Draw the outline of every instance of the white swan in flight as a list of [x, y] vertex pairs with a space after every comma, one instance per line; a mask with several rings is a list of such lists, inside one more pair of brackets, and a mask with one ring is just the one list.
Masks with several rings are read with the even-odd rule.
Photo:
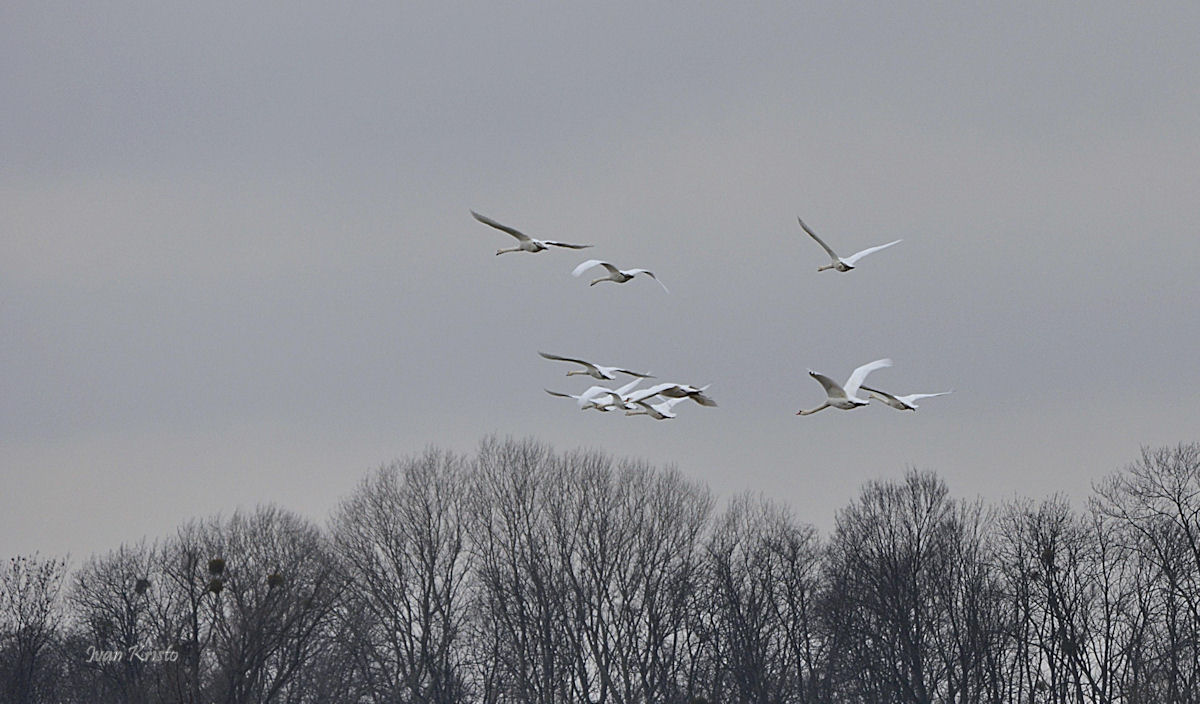
[[576, 400], [581, 410], [594, 409], [601, 412], [606, 412], [612, 409], [611, 396], [606, 394], [603, 398], [597, 399], [591, 399], [582, 394], [578, 395], [571, 394], [544, 389], [549, 394], [556, 397], [571, 398]]
[[570, 362], [581, 365], [584, 369], [568, 371], [566, 375], [586, 374], [597, 379], [606, 380], [615, 380], [614, 374], [619, 373], [642, 378], [655, 378], [651, 375], [618, 367], [597, 365], [584, 360], [559, 356], [539, 351], [539, 356], [551, 360]]
[[633, 392], [626, 397], [626, 401], [630, 403], [637, 403], [659, 395], [665, 398], [675, 398], [682, 399], [689, 398], [700, 405], [708, 407], [716, 407], [717, 403], [704, 393], [710, 386], [697, 387], [685, 384], [669, 383], [662, 383]]
[[669, 294], [667, 287], [659, 281], [654, 273], [646, 269], [639, 268], [627, 270], [620, 270], [610, 263], [602, 260], [591, 259], [581, 263], [573, 270], [572, 275], [578, 277], [586, 270], [598, 265], [603, 267], [609, 272], [607, 276], [597, 278], [591, 281], [589, 285], [594, 285], [603, 281], [611, 281], [617, 283], [625, 283], [638, 274], [644, 274], [654, 279]]
[[825, 390], [827, 395], [826, 401], [815, 409], [798, 411], [796, 415], [809, 415], [830, 407], [846, 410], [851, 410], [855, 408], [869, 404], [869, 399], [858, 398], [856, 394], [868, 374], [874, 370], [892, 366], [892, 360], [885, 358], [868, 363], [855, 369], [843, 387], [825, 375], [809, 370], [809, 374], [821, 384]]
[[863, 257], [901, 242], [901, 239], [863, 250], [844, 258], [840, 257], [822, 240], [798, 217], [799, 224], [829, 255], [832, 260], [830, 264], [818, 267], [818, 272], [830, 269], [835, 269], [840, 272], [847, 272], [854, 268], [854, 264]]
[[501, 224], [487, 217], [472, 210], [471, 213], [475, 219], [482, 223], [507, 233], [517, 239], [519, 244], [515, 247], [497, 250], [496, 254], [499, 255], [504, 253], [522, 251], [535, 253], [547, 250], [549, 246], [577, 249], [587, 248], [593, 246], [589, 244], [573, 244], [556, 241], [534, 239], [515, 229]]
[[687, 397], [670, 398], [658, 403], [652, 404], [645, 400], [640, 400], [633, 403], [640, 408], [625, 411], [625, 416], [642, 415], [648, 415], [656, 420], [663, 420], [675, 418], [678, 415], [672, 411], [673, 406], [687, 399]]
[[877, 389], [865, 386], [860, 386], [861, 390], [868, 392], [872, 396], [893, 408], [899, 410], [904, 410], [915, 411], [919, 406], [914, 402], [920, 399], [940, 396], [952, 393], [952, 391], [932, 393], [916, 394], [912, 394], [901, 396], [896, 396]]
[[623, 408], [627, 407], [624, 397], [640, 382], [639, 378], [615, 390], [596, 385], [590, 387], [582, 394], [576, 395], [553, 391], [545, 389], [547, 393], [554, 396], [575, 399], [580, 410], [594, 409], [602, 412], [606, 412], [617, 407]]

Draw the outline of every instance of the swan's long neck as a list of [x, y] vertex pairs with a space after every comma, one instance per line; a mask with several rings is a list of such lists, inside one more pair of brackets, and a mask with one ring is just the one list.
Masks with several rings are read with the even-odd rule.
[[521, 251], [521, 247], [513, 247], [515, 248], [501, 249], [497, 250], [496, 254], [499, 255], [504, 253], [508, 253]]

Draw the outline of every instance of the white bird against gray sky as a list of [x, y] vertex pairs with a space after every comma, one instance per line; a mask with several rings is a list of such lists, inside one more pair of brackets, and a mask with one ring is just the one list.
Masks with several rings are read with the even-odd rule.
[[578, 277], [585, 271], [598, 265], [603, 267], [610, 273], [606, 276], [600, 277], [592, 280], [589, 285], [593, 285], [605, 281], [611, 281], [617, 283], [626, 283], [638, 274], [644, 274], [654, 279], [669, 294], [667, 287], [659, 281], [654, 273], [646, 269], [638, 268], [626, 270], [621, 270], [610, 263], [605, 261], [592, 259], [581, 263], [573, 270], [572, 275]]
[[584, 369], [567, 371], [566, 376], [581, 374], [586, 374], [597, 379], [606, 380], [615, 380], [614, 374], [619, 373], [642, 378], [654, 378], [653, 375], [634, 371], [620, 367], [599, 365], [580, 359], [564, 357], [539, 351], [539, 356], [551, 360], [570, 362], [584, 366]]
[[885, 244], [865, 249], [847, 257], [840, 257], [798, 217], [798, 221], [801, 226], [828, 254], [832, 260], [830, 264], [818, 267], [818, 272], [830, 269], [835, 269], [840, 272], [847, 272], [854, 268], [854, 264], [862, 257], [894, 245], [902, 241], [898, 239]]
[[830, 407], [842, 410], [852, 410], [858, 407], [868, 405], [870, 400], [859, 398], [855, 395], [868, 374], [877, 369], [892, 366], [892, 360], [885, 358], [862, 365], [854, 370], [844, 386], [840, 385], [825, 375], [809, 370], [809, 374], [823, 386], [827, 395], [826, 401], [819, 406], [810, 410], [799, 410], [796, 415], [809, 415]]
[[497, 250], [496, 255], [505, 253], [521, 251], [535, 253], [547, 250], [549, 246], [576, 249], [588, 248], [594, 246], [589, 244], [574, 244], [550, 240], [542, 240], [531, 238], [518, 230], [504, 225], [472, 210], [473, 217], [480, 222], [502, 231], [516, 238], [519, 243], [516, 247]]
[[[544, 389], [548, 394], [558, 397], [575, 399], [581, 411], [582, 410], [594, 409], [603, 412], [611, 411], [611, 404], [612, 398], [610, 394], [606, 394], [602, 399], [593, 399], [584, 394], [571, 394], [555, 391], [548, 389]], [[590, 387], [594, 389], [599, 387]]]
[[716, 407], [717, 403], [704, 393], [710, 386], [697, 387], [685, 384], [671, 383], [661, 383], [630, 394], [626, 399], [629, 403], [636, 403], [659, 395], [669, 398], [689, 398], [700, 405], [708, 407]]
[[603, 412], [611, 411], [615, 406], [626, 407], [625, 397], [642, 380], [638, 378], [615, 390], [602, 386], [594, 385], [588, 388], [584, 393], [577, 395], [563, 393], [545, 389], [547, 393], [554, 396], [575, 399], [581, 410], [593, 409]]
[[935, 397], [952, 393], [952, 391], [931, 393], [920, 393], [898, 396], [873, 388], [863, 385], [859, 388], [887, 405], [898, 410], [904, 410], [915, 411], [918, 407], [915, 401], [921, 399]]
[[641, 400], [633, 402], [638, 408], [630, 410], [626, 410], [625, 415], [629, 416], [638, 415], [647, 415], [657, 420], [665, 420], [677, 417], [677, 414], [672, 411], [673, 406], [687, 399], [685, 395], [684, 397], [670, 398], [658, 403], [650, 403], [645, 400]]

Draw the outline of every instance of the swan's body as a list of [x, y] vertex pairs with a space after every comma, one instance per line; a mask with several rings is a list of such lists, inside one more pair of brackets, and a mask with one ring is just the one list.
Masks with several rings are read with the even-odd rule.
[[572, 275], [578, 277], [586, 270], [599, 265], [605, 268], [608, 272], [607, 276], [600, 277], [592, 280], [589, 285], [593, 285], [605, 281], [611, 281], [617, 283], [624, 283], [632, 279], [638, 274], [644, 274], [654, 279], [669, 294], [667, 287], [659, 281], [654, 273], [646, 269], [639, 268], [627, 270], [620, 270], [610, 263], [605, 261], [592, 259], [581, 263], [573, 270]]
[[533, 253], [544, 251], [550, 246], [577, 249], [587, 248], [593, 246], [589, 244], [582, 245], [548, 240], [534, 239], [515, 229], [501, 224], [472, 210], [473, 217], [480, 222], [502, 231], [512, 236], [518, 240], [517, 247], [497, 250], [496, 255], [505, 253], [521, 251]]
[[896, 396], [880, 390], [864, 386], [860, 386], [862, 390], [867, 392], [873, 397], [891, 407], [898, 410], [904, 410], [915, 411], [918, 407], [915, 401], [920, 399], [934, 397], [952, 393], [952, 391], [922, 394], [912, 394], [901, 396]]
[[817, 268], [817, 272], [832, 269], [842, 272], [847, 272], [854, 268], [854, 264], [863, 257], [896, 244], [903, 240], [898, 239], [888, 243], [863, 250], [844, 258], [839, 256], [822, 240], [798, 218], [799, 223], [803, 230], [808, 234], [827, 252], [831, 259], [831, 263]]
[[627, 410], [624, 414], [628, 416], [637, 415], [648, 415], [656, 420], [663, 420], [675, 418], [677, 414], [672, 412], [672, 408], [677, 404], [685, 400], [688, 397], [684, 397], [670, 398], [657, 404], [652, 404], [645, 400], [640, 400], [633, 403], [640, 408], [633, 410]]
[[580, 359], [568, 358], [542, 352], [538, 352], [541, 357], [551, 360], [570, 362], [584, 366], [584, 369], [568, 371], [566, 375], [586, 374], [594, 378], [602, 380], [611, 380], [615, 379], [614, 373], [621, 373], [640, 378], [655, 378], [651, 375], [617, 367], [597, 365]]
[[548, 389], [543, 389], [550, 395], [559, 397], [575, 399], [580, 410], [594, 409], [600, 412], [607, 412], [613, 409], [615, 402], [610, 394], [605, 393], [596, 398], [589, 398], [584, 394], [576, 395], [553, 391]]
[[830, 407], [842, 410], [851, 410], [869, 404], [869, 399], [858, 398], [856, 394], [868, 374], [877, 369], [892, 366], [892, 359], [880, 359], [861, 366], [854, 370], [844, 386], [840, 385], [825, 375], [809, 370], [809, 374], [820, 383], [825, 390], [827, 395], [826, 401], [815, 409], [798, 411], [796, 415], [809, 415]]
[[548, 394], [559, 397], [575, 399], [580, 410], [594, 409], [601, 412], [606, 412], [618, 407], [625, 408], [624, 395], [628, 393], [639, 383], [641, 379], [636, 379], [630, 383], [615, 390], [600, 386], [591, 386], [583, 394], [575, 395], [544, 389]]
[[629, 395], [626, 399], [629, 403], [636, 403], [647, 400], [655, 396], [663, 396], [664, 398], [681, 399], [689, 398], [701, 406], [716, 407], [717, 403], [704, 393], [710, 385], [706, 385], [702, 387], [695, 387], [690, 385], [673, 383], [662, 383], [640, 390]]

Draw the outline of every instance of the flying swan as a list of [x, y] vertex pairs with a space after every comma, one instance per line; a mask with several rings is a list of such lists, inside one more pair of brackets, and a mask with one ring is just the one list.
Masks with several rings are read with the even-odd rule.
[[583, 394], [575, 395], [544, 389], [550, 395], [559, 397], [575, 399], [580, 410], [594, 409], [603, 412], [611, 411], [615, 407], [627, 408], [624, 398], [641, 380], [639, 378], [615, 390], [598, 385], [589, 387]]
[[496, 255], [511, 252], [524, 251], [532, 253], [540, 252], [548, 249], [548, 246], [552, 246], [576, 249], [587, 248], [593, 246], [589, 244], [581, 245], [548, 240], [540, 240], [532, 238], [513, 228], [501, 224], [487, 217], [472, 210], [471, 213], [475, 219], [482, 223], [507, 233], [516, 238], [519, 244], [515, 247], [497, 250]]
[[840, 272], [847, 272], [854, 268], [854, 264], [863, 257], [896, 244], [903, 240], [898, 239], [889, 243], [865, 249], [845, 258], [840, 257], [823, 241], [798, 217], [799, 224], [829, 255], [832, 260], [830, 264], [818, 267], [818, 272], [830, 269], [835, 269]]
[[898, 410], [904, 410], [915, 411], [918, 407], [915, 401], [919, 399], [935, 397], [952, 393], [952, 391], [921, 394], [912, 394], [901, 396], [896, 396], [880, 390], [864, 386], [859, 386], [862, 390], [891, 407]]
[[652, 404], [645, 400], [636, 401], [632, 404], [641, 408], [633, 410], [626, 410], [625, 416], [642, 415], [648, 415], [656, 420], [663, 420], [675, 418], [678, 415], [672, 411], [673, 407], [687, 398], [685, 397], [679, 397], [675, 398], [669, 398], [659, 403]]
[[605, 261], [591, 259], [581, 263], [573, 270], [572, 275], [578, 277], [586, 270], [598, 265], [603, 267], [610, 273], [606, 276], [597, 278], [591, 281], [589, 285], [594, 285], [603, 281], [611, 281], [617, 283], [626, 283], [638, 274], [644, 274], [654, 279], [669, 294], [667, 287], [659, 281], [654, 273], [648, 270], [639, 268], [627, 270], [620, 270], [610, 263]]
[[809, 415], [830, 407], [837, 408], [841, 410], [849, 410], [869, 404], [869, 399], [859, 398], [855, 395], [868, 374], [878, 368], [892, 367], [892, 360], [885, 358], [868, 363], [855, 369], [850, 376], [845, 385], [841, 386], [825, 375], [809, 370], [809, 374], [823, 386], [827, 394], [827, 400], [815, 409], [798, 411], [796, 415]]

